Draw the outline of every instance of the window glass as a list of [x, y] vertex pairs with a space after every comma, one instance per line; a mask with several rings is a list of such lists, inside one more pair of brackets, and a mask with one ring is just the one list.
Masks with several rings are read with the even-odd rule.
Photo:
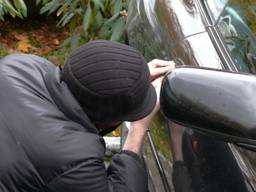
[[256, 4], [255, 0], [231, 0], [225, 7], [221, 14], [218, 18], [217, 22], [217, 26], [219, 29], [235, 63], [239, 71], [247, 72], [256, 73], [256, 36], [255, 38], [256, 30]]
[[237, 157], [237, 162], [238, 162], [241, 169], [244, 173], [250, 182], [255, 191], [256, 189], [256, 155], [255, 151], [253, 151], [246, 149], [243, 147], [234, 146], [231, 148], [235, 149], [234, 148], [237, 150], [231, 150], [234, 152], [236, 159]]
[[228, 0], [207, 0], [207, 4], [209, 7], [211, 11], [211, 13], [214, 17], [216, 20], [218, 17], [221, 13], [221, 12], [225, 6], [227, 4]]

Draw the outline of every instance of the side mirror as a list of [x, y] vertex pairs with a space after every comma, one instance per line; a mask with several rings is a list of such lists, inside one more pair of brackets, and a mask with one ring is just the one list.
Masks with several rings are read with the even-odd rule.
[[196, 130], [209, 135], [220, 138], [228, 142], [234, 142], [239, 144], [256, 150], [256, 76], [249, 74], [234, 73], [200, 68], [177, 68], [165, 76], [161, 90], [161, 95], [160, 99], [161, 109], [165, 116], [176, 123]]

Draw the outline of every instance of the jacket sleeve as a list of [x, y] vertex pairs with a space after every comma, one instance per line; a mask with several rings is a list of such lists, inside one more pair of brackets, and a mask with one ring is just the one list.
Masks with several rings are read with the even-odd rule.
[[47, 186], [47, 191], [56, 192], [121, 192], [142, 192], [146, 191], [147, 187], [147, 174], [143, 165], [141, 161], [138, 156], [134, 153], [129, 151], [123, 151], [113, 156], [112, 160], [107, 170], [106, 171], [105, 165], [103, 160], [96, 158], [91, 158], [79, 163], [68, 170], [56, 178], [51, 181]]

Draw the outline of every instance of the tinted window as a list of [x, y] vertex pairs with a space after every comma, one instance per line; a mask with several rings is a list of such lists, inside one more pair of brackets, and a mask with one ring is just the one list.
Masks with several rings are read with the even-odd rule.
[[232, 0], [227, 4], [222, 12], [217, 21], [217, 25], [221, 33], [229, 51], [230, 51], [232, 57], [239, 71], [247, 72], [256, 73], [256, 40], [255, 36], [256, 30], [256, 12], [255, 3], [252, 3], [252, 0]]
[[217, 20], [219, 16], [223, 10], [225, 6], [228, 2], [228, 0], [207, 0], [207, 4], [209, 7], [211, 11], [211, 13], [216, 20]]
[[255, 192], [256, 188], [256, 154], [254, 151], [248, 150], [242, 147], [235, 146], [231, 146], [231, 148], [236, 158], [239, 165], [245, 176], [250, 182], [251, 187], [254, 189]]

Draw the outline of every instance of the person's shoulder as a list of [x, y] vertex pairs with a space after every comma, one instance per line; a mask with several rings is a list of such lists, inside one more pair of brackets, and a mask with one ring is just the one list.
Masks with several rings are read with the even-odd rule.
[[13, 63], [26, 64], [37, 64], [44, 63], [50, 65], [55, 65], [51, 63], [51, 62], [44, 58], [36, 55], [31, 54], [19, 53], [15, 53], [8, 55], [4, 57], [0, 60], [0, 64], [9, 64]]
[[0, 61], [0, 73], [7, 74], [11, 73], [11, 74], [15, 73], [19, 73], [22, 71], [28, 71], [33, 72], [31, 71], [37, 72], [35, 71], [39, 72], [48, 71], [56, 67], [55, 65], [46, 59], [42, 57], [36, 55], [30, 54], [16, 53], [3, 57]]

